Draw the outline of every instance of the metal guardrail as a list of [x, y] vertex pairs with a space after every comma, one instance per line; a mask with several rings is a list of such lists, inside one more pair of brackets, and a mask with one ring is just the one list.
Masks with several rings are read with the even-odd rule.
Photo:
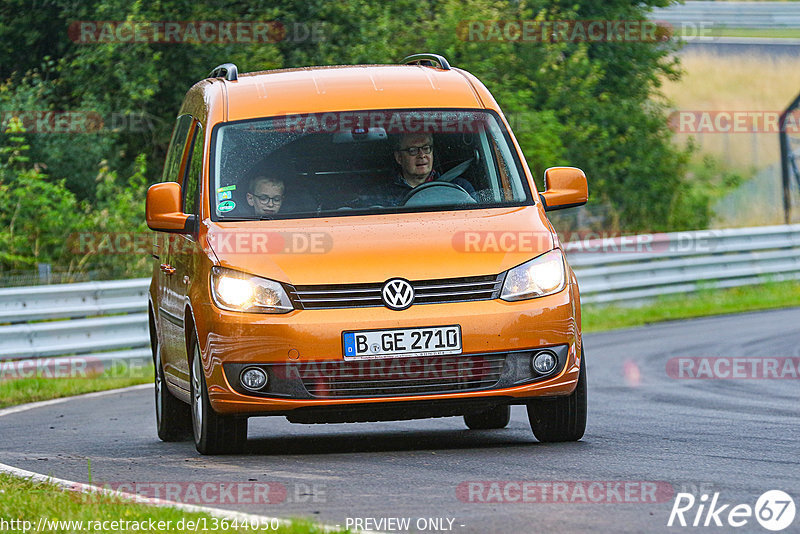
[[[5, 288], [0, 290], [0, 361], [37, 359], [72, 355], [89, 356], [92, 362], [107, 365], [118, 361], [148, 363], [152, 359], [149, 346], [149, 336], [146, 311], [149, 279], [134, 279], [129, 280]], [[1, 378], [10, 373], [1, 373]]]
[[147, 294], [149, 279], [132, 279], [119, 281], [49, 285], [0, 289], [0, 323], [23, 323], [52, 319], [78, 318], [119, 313], [129, 313], [147, 311]]
[[578, 279], [582, 303], [606, 303], [642, 300], [664, 295], [697, 291], [704, 288], [717, 289], [800, 278], [800, 225], [782, 225], [739, 229], [710, 230], [569, 242], [565, 243], [565, 250]]
[[[582, 303], [606, 303], [640, 301], [663, 295], [691, 292], [704, 288], [722, 288], [800, 278], [800, 224], [751, 228], [682, 232], [610, 238], [565, 240], [563, 246], [579, 280]], [[95, 361], [151, 360], [146, 310], [149, 279], [0, 289], [0, 325], [0, 361], [84, 355]]]
[[800, 28], [800, 5], [794, 2], [730, 2], [708, 1], [691, 1], [662, 8], [655, 8], [649, 16], [650, 20], [667, 22], [675, 26], [705, 23], [711, 23], [716, 26], [722, 26], [742, 28]]

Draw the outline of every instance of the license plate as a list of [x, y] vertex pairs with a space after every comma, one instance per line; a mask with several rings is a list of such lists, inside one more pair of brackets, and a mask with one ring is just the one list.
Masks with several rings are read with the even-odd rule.
[[399, 329], [343, 332], [343, 351], [345, 360], [359, 360], [380, 358], [390, 356], [396, 357], [413, 356], [432, 356], [458, 354], [462, 352], [461, 330], [459, 325], [426, 327]]

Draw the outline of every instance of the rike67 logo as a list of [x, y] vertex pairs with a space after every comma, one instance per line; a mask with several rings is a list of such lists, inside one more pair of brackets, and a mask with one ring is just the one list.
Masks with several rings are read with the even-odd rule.
[[666, 526], [690, 526], [694, 527], [703, 526], [714, 526], [718, 527], [727, 526], [738, 528], [749, 524], [754, 515], [757, 522], [764, 528], [771, 531], [782, 531], [793, 523], [796, 512], [796, 507], [793, 498], [785, 492], [780, 490], [771, 490], [762, 494], [757, 500], [754, 507], [745, 503], [733, 505], [729, 503], [723, 504], [719, 502], [719, 493], [715, 492], [710, 500], [708, 494], [703, 494], [697, 499], [692, 493], [677, 493], [674, 503]]

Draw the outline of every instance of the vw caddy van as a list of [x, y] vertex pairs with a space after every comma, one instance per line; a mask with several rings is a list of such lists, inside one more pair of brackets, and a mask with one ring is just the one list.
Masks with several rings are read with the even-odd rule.
[[147, 224], [155, 232], [153, 274], [149, 294], [149, 324], [154, 362], [157, 430], [162, 441], [192, 438], [201, 454], [236, 453], [245, 449], [249, 416], [282, 416], [295, 423], [342, 423], [461, 416], [469, 429], [499, 429], [508, 425], [511, 405], [525, 405], [534, 436], [540, 441], [570, 441], [582, 438], [586, 419], [586, 368], [581, 339], [580, 299], [577, 283], [546, 212], [586, 203], [587, 179], [578, 168], [556, 167], [546, 170], [540, 194], [508, 122], [489, 91], [476, 77], [434, 54], [416, 54], [398, 64], [299, 68], [240, 74], [234, 64], [223, 64], [188, 91], [177, 118], [161, 182], [149, 188], [146, 203]]

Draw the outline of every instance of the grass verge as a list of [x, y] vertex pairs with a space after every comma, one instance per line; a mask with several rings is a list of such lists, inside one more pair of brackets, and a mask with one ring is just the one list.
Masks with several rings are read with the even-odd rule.
[[250, 525], [243, 527], [239, 521], [235, 524], [230, 520], [223, 520], [204, 513], [192, 513], [173, 508], [157, 507], [131, 502], [114, 496], [81, 493], [66, 490], [54, 484], [31, 481], [0, 472], [0, 531], [31, 532], [35, 529], [41, 532], [62, 533], [163, 532], [217, 532], [221, 533], [258, 532], [272, 532], [286, 534], [321, 534], [325, 530], [306, 521], [295, 521], [290, 525]]
[[582, 322], [583, 332], [593, 332], [640, 326], [664, 321], [743, 312], [800, 306], [800, 281], [787, 282], [772, 282], [759, 285], [746, 286], [721, 290], [705, 289], [697, 293], [665, 296], [639, 307], [625, 307], [618, 305], [582, 305]]
[[688, 25], [682, 28], [681, 36], [688, 38], [697, 38], [700, 31], [700, 36], [705, 37], [731, 37], [754, 38], [800, 38], [800, 29], [791, 27], [781, 28], [748, 28], [722, 27], [714, 26], [700, 29]]
[[99, 391], [126, 387], [139, 384], [153, 382], [153, 365], [147, 367], [135, 368], [129, 373], [121, 373], [117, 370], [111, 370], [95, 377], [63, 378], [52, 378], [38, 377], [0, 380], [0, 408], [14, 405], [58, 398]]

